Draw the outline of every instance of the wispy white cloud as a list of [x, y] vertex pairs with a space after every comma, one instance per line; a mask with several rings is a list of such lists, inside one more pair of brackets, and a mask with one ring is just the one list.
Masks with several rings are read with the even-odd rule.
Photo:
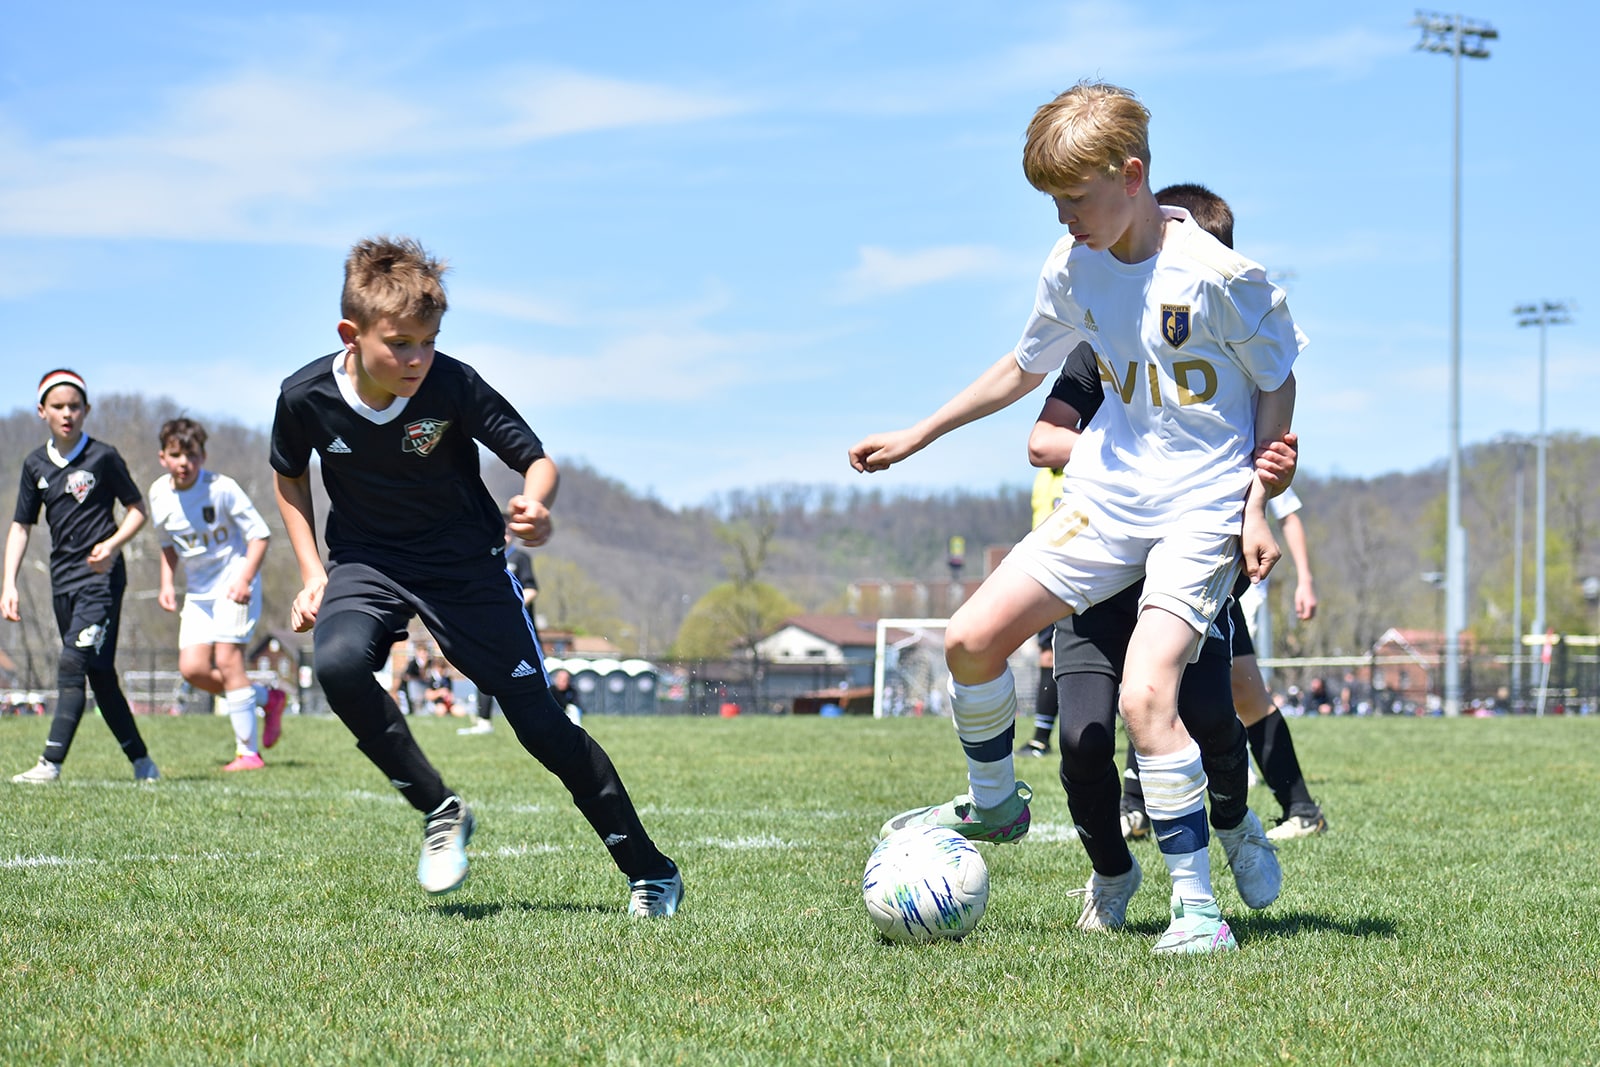
[[548, 326], [570, 326], [578, 324], [579, 316], [577, 312], [554, 301], [541, 299], [507, 291], [472, 287], [451, 290], [451, 305], [453, 309], [478, 311], [518, 321]]
[[984, 246], [961, 245], [936, 247], [906, 252], [899, 252], [876, 246], [864, 246], [859, 249], [857, 264], [843, 275], [840, 297], [847, 301], [858, 301], [956, 279], [998, 273], [1004, 269], [1007, 259], [998, 249]]
[[489, 72], [450, 95], [438, 93], [436, 84], [371, 87], [318, 76], [317, 71], [241, 70], [217, 81], [171, 90], [161, 111], [112, 136], [35, 139], [8, 122], [0, 143], [0, 232], [9, 235], [312, 243], [337, 242], [349, 229], [349, 214], [361, 215], [374, 193], [402, 188], [468, 185], [475, 181], [479, 163], [532, 142], [584, 132], [691, 122], [733, 113], [742, 106], [730, 99], [660, 85], [567, 72]]

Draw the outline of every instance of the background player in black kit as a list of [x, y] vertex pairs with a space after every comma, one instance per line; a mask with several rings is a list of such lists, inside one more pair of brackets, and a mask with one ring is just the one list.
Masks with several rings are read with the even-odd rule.
[[[356, 243], [346, 260], [339, 352], [318, 358], [283, 381], [273, 428], [271, 455], [277, 498], [304, 582], [290, 612], [297, 632], [314, 626], [316, 675], [335, 713], [355, 735], [358, 747], [426, 819], [418, 879], [430, 893], [448, 892], [465, 880], [473, 815], [421, 752], [399, 710], [373, 676], [411, 617], [420, 615], [447, 660], [499, 703], [523, 746], [559, 777], [630, 883], [629, 913], [640, 917], [673, 915], [684, 892], [678, 868], [651, 842], [613, 765], [597, 743], [568, 719], [550, 693], [539, 640], [503, 558], [507, 521], [479, 477], [478, 441], [524, 477], [524, 490], [505, 507], [511, 531], [529, 546], [548, 541], [559, 472], [523, 418], [469, 366], [433, 349], [446, 301], [441, 279], [445, 267], [410, 239], [375, 238]], [[308, 467], [312, 453], [318, 453], [330, 504], [325, 530], [330, 565], [325, 569], [318, 551]]]
[[[160, 777], [139, 732], [117, 676], [114, 661], [126, 572], [120, 547], [137, 532], [147, 518], [143, 498], [116, 448], [87, 437], [82, 426], [90, 410], [83, 378], [63, 368], [44, 375], [38, 387], [38, 413], [50, 429], [50, 441], [24, 458], [18, 499], [5, 550], [0, 617], [20, 621], [19, 568], [42, 505], [52, 533], [50, 569], [54, 615], [64, 643], [58, 659], [56, 707], [45, 749], [36, 766], [12, 778], [13, 782], [38, 784], [56, 781], [86, 707], [88, 687], [92, 687], [101, 715], [131, 762], [136, 780], [153, 781]], [[118, 500], [125, 509], [120, 523], [114, 515]]]

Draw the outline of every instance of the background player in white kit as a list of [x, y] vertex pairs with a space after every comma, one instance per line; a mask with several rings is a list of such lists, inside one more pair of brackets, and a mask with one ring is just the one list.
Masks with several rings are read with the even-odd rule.
[[[207, 432], [197, 421], [177, 417], [161, 426], [159, 461], [166, 472], [149, 489], [151, 517], [161, 548], [159, 603], [167, 611], [178, 610], [174, 576], [181, 566], [187, 584], [180, 618], [179, 669], [185, 680], [201, 691], [223, 696], [236, 739], [236, 757], [222, 768], [228, 772], [263, 768], [261, 749], [277, 743], [286, 694], [280, 689], [251, 686], [244, 665], [244, 648], [255, 628], [261, 612], [260, 568], [271, 531], [239, 484], [227, 476], [205, 469]], [[265, 737], [259, 735], [256, 710], [259, 702], [266, 709]]]

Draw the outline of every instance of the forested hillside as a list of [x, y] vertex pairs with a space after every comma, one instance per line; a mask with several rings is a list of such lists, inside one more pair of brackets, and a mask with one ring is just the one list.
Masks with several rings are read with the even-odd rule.
[[[946, 543], [955, 534], [967, 539], [969, 576], [979, 573], [984, 545], [1014, 542], [1029, 526], [1028, 489], [1020, 484], [979, 492], [897, 496], [874, 490], [786, 486], [731, 490], [699, 507], [674, 510], [599, 472], [571, 463], [564, 466], [553, 542], [535, 555], [541, 593], [537, 609], [550, 626], [604, 634], [629, 651], [659, 656], [670, 644], [692, 604], [729, 575], [730, 537], [763, 523], [772, 529], [761, 577], [806, 610], [843, 611], [848, 582], [870, 579], [945, 579]], [[1302, 498], [1321, 610], [1309, 626], [1286, 617], [1294, 581], [1287, 559], [1273, 584], [1280, 653], [1359, 654], [1388, 626], [1437, 630], [1442, 616], [1440, 593], [1420, 576], [1442, 568], [1445, 477], [1443, 463], [1428, 470], [1367, 480], [1301, 474], [1295, 485]], [[1511, 635], [1518, 456], [1523, 464], [1523, 625], [1531, 620], [1533, 601], [1534, 451], [1527, 441], [1505, 440], [1468, 448], [1463, 461], [1463, 519], [1469, 542], [1469, 617], [1478, 639], [1498, 643]], [[1600, 437], [1561, 434], [1550, 442], [1547, 557], [1550, 621], [1558, 630], [1593, 631], [1595, 606], [1584, 602], [1579, 583], [1600, 570]], [[205, 420], [211, 432], [209, 466], [239, 479], [278, 535], [265, 567], [267, 621], [280, 626], [300, 581], [273, 502], [266, 433], [220, 420]], [[157, 428], [180, 409], [168, 399], [110, 395], [96, 398], [88, 430], [121, 449], [141, 487], [161, 473], [155, 458]], [[176, 619], [156, 606], [157, 564], [154, 538], [144, 533], [129, 546], [130, 592], [125, 614], [124, 645], [171, 648], [176, 639]], [[46, 573], [48, 533], [39, 530], [23, 567], [24, 626], [0, 625], [0, 645], [17, 659], [40, 654], [51, 661], [55, 644]], [[15, 473], [23, 455], [45, 439], [38, 417], [29, 408], [0, 419], [0, 466]], [[484, 475], [498, 498], [511, 496], [519, 480], [491, 458]], [[404, 522], [403, 502], [396, 502], [396, 523]]]

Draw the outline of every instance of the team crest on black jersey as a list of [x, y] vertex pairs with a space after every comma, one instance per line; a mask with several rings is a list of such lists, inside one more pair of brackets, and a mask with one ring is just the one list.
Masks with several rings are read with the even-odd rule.
[[1174, 348], [1181, 348], [1190, 336], [1190, 323], [1191, 305], [1162, 304], [1162, 333], [1167, 342]]
[[94, 473], [84, 470], [75, 470], [68, 475], [65, 481], [65, 489], [79, 504], [83, 503], [97, 483]]
[[403, 450], [423, 456], [429, 455], [436, 447], [451, 424], [447, 421], [424, 419], [405, 425], [404, 430]]

